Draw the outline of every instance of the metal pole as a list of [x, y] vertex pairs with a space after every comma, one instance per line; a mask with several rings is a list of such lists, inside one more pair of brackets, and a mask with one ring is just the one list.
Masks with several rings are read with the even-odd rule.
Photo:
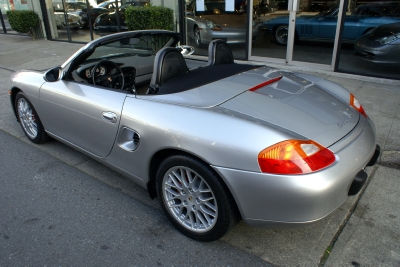
[[93, 35], [93, 23], [91, 19], [91, 11], [90, 6], [88, 0], [86, 0], [87, 16], [88, 21], [89, 25], [89, 28], [91, 40], [94, 40]]
[[121, 32], [121, 19], [119, 9], [118, 0], [115, 0], [116, 9], [115, 13], [116, 11], [117, 25], [117, 31], [120, 32]]
[[1, 11], [1, 7], [0, 10], [0, 19], [2, 24], [3, 30], [6, 35], [7, 31], [3, 18], [2, 12]]

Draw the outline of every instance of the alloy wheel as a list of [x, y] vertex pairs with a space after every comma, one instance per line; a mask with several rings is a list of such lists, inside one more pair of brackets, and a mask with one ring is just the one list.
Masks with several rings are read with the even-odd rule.
[[218, 215], [218, 208], [216, 199], [210, 187], [202, 177], [190, 168], [181, 166], [176, 166], [169, 169], [164, 176], [162, 185], [163, 199], [170, 214], [174, 217], [177, 222], [187, 229], [194, 232], [199, 233], [205, 232], [213, 228], [216, 223]]
[[36, 120], [31, 107], [29, 103], [24, 98], [20, 98], [17, 103], [18, 111], [19, 116], [21, 124], [25, 132], [31, 139], [35, 139], [36, 138], [38, 133]]

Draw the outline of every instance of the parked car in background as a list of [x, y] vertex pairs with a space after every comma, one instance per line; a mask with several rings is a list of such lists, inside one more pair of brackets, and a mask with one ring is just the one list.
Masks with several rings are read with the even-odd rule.
[[87, 8], [85, 8], [78, 12], [77, 13], [80, 17], [80, 28], [83, 29], [88, 28], [89, 24], [89, 13], [90, 15], [90, 20], [92, 24], [93, 24], [95, 20], [99, 15], [104, 14], [111, 12], [110, 10], [104, 8], [98, 7], [94, 7], [96, 8], [90, 8], [90, 12], [88, 12]]
[[381, 63], [400, 64], [400, 22], [394, 23], [382, 25], [375, 28], [356, 40], [354, 47], [354, 54], [358, 57], [365, 60], [376, 63]]
[[[196, 46], [199, 47], [206, 45], [215, 39], [221, 39], [231, 44], [236, 43], [246, 43], [246, 31], [247, 17], [245, 14], [235, 11], [225, 11], [225, 1], [205, 1], [203, 9], [201, 11], [196, 8], [196, 1], [192, 0], [186, 7], [186, 13], [187, 35], [189, 38], [193, 39]], [[258, 32], [257, 27], [257, 23], [253, 22], [253, 40], [257, 39]]]
[[310, 4], [310, 11], [313, 12], [322, 12], [327, 10], [334, 5], [337, 5], [338, 3], [338, 1], [330, 0], [332, 1], [320, 0], [315, 0], [317, 1], [312, 1]]
[[253, 11], [255, 19], [261, 18], [260, 17], [261, 15], [265, 15], [268, 13], [272, 13], [279, 9], [277, 8], [279, 7], [273, 7], [269, 0], [260, 0], [258, 4], [253, 7], [254, 10]]
[[288, 0], [269, 0], [269, 6], [272, 8], [274, 8], [278, 10], [288, 10]]
[[54, 2], [53, 4], [55, 21], [58, 29], [65, 29], [68, 25], [69, 29], [76, 30], [78, 30], [81, 26], [81, 18], [78, 13], [79, 13], [79, 9], [80, 10], [87, 7], [86, 3], [80, 2], [68, 2], [64, 3]]
[[353, 16], [369, 16], [382, 17], [382, 16], [399, 17], [400, 15], [400, 5], [395, 3], [375, 3], [373, 4], [365, 4], [357, 6], [355, 9], [352, 13]]
[[[339, 8], [338, 6], [334, 6], [329, 9], [314, 16], [300, 16], [296, 18], [295, 35], [297, 39], [307, 41], [327, 41], [332, 42], [335, 38], [338, 16]], [[396, 16], [381, 16], [357, 15], [349, 15], [345, 17], [344, 29], [343, 31], [342, 42], [350, 43], [354, 43], [355, 40], [374, 28], [380, 25], [397, 22], [400, 22], [400, 17]], [[281, 16], [269, 20], [262, 23], [261, 28], [267, 31], [272, 35], [277, 44], [286, 45], [287, 43], [289, 16]]]
[[[115, 1], [106, 1], [104, 2], [103, 2], [97, 5], [96, 7], [100, 8], [104, 8], [110, 11], [115, 11], [116, 9], [116, 5]], [[118, 2], [118, 7], [122, 6], [121, 5], [121, 3], [119, 0]]]
[[133, 1], [131, 2], [126, 2], [119, 7], [119, 11], [115, 10], [112, 12], [101, 14], [95, 19], [93, 26], [94, 32], [99, 35], [102, 36], [118, 32], [118, 28], [117, 17], [116, 12], [119, 12], [120, 21], [121, 25], [121, 31], [128, 31], [128, 28], [125, 21], [125, 11], [128, 7], [132, 6], [136, 6], [136, 7], [149, 5], [149, 2], [145, 1]]

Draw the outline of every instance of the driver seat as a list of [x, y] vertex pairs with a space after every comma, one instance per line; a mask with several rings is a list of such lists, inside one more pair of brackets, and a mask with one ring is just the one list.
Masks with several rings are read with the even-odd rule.
[[175, 78], [188, 73], [189, 71], [184, 58], [181, 53], [181, 48], [166, 47], [159, 50], [156, 55], [154, 61], [153, 72], [150, 84], [146, 94], [157, 94], [157, 93], [163, 85]]
[[213, 65], [230, 64], [234, 64], [234, 61], [232, 52], [230, 48], [226, 43], [225, 41], [218, 39], [210, 42], [208, 49], [208, 64], [209, 66]]

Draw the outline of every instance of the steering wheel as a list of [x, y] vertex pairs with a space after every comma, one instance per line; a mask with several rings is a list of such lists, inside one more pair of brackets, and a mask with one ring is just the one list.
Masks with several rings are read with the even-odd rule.
[[[91, 75], [93, 80], [93, 84], [116, 89], [121, 89], [121, 91], [124, 87], [125, 82], [123, 73], [120, 67], [115, 63], [111, 61], [105, 60], [99, 62], [93, 67]], [[107, 73], [103, 75], [96, 74], [96, 69], [101, 65], [112, 65], [117, 71], [116, 73], [110, 74]], [[120, 84], [120, 88], [116, 88], [117, 84], [118, 83]]]

